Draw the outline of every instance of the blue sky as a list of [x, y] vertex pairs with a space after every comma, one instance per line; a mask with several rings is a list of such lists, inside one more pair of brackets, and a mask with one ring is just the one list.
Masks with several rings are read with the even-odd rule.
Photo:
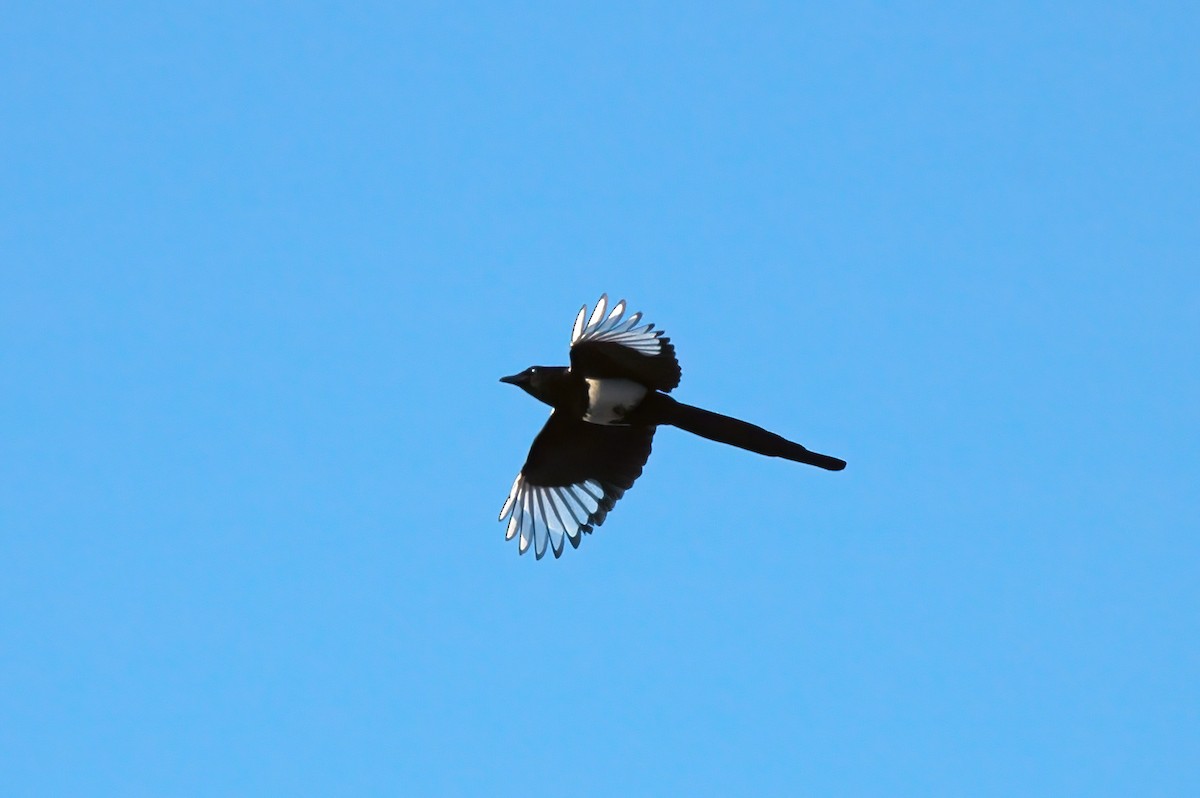
[[[1200, 387], [1200, 121], [1197, 11], [1192, 3], [854, 4], [356, 4], [18, 4], [0, 31], [0, 772], [7, 795], [1031, 795], [1183, 795], [1200, 780], [1200, 547], [1196, 537]], [[684, 369], [681, 399], [751, 420], [850, 463], [836, 475], [748, 454], [664, 428], [644, 475], [593, 537], [558, 561], [519, 557], [494, 519], [546, 411], [496, 378], [535, 363], [563, 363], [574, 312], [603, 292], [623, 297], [673, 337]]]

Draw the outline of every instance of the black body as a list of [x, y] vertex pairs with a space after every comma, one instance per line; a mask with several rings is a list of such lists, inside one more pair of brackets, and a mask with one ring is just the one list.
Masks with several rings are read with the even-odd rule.
[[[562, 420], [573, 419], [590, 427], [598, 427], [606, 432], [596, 433], [601, 438], [618, 438], [619, 434], [611, 431], [629, 428], [651, 428], [662, 425], [673, 426], [714, 441], [731, 445], [766, 456], [778, 457], [834, 471], [843, 470], [846, 465], [844, 460], [810, 451], [801, 445], [748, 422], [682, 403], [662, 392], [649, 391], [639, 404], [631, 408], [622, 426], [591, 424], [582, 420], [588, 408], [588, 387], [583, 374], [567, 367], [538, 367], [530, 368], [519, 374], [501, 378], [502, 382], [516, 385], [556, 410], [554, 417], [562, 416]], [[585, 429], [581, 434], [595, 431]]]

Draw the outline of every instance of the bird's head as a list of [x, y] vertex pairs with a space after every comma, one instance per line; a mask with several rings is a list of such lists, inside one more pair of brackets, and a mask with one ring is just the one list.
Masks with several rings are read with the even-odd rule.
[[500, 378], [501, 382], [515, 385], [536, 398], [548, 404], [553, 404], [552, 398], [562, 381], [562, 377], [568, 369], [561, 367], [531, 366], [520, 373]]

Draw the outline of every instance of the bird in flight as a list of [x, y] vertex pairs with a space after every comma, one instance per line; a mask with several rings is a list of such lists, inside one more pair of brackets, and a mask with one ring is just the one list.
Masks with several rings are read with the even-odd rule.
[[810, 450], [753, 424], [678, 402], [667, 394], [680, 383], [681, 372], [671, 340], [651, 324], [643, 324], [640, 312], [625, 318], [626, 304], [622, 299], [609, 310], [607, 294], [601, 296], [589, 317], [585, 304], [575, 319], [570, 345], [570, 366], [535, 366], [499, 380], [519, 387], [554, 410], [536, 438], [500, 512], [499, 521], [507, 520], [506, 539], [517, 537], [521, 555], [532, 545], [538, 560], [550, 549], [556, 558], [562, 554], [565, 540], [577, 548], [583, 533], [591, 533], [642, 473], [657, 425], [670, 425], [706, 438], [771, 457], [779, 457], [833, 471], [843, 470], [846, 461]]

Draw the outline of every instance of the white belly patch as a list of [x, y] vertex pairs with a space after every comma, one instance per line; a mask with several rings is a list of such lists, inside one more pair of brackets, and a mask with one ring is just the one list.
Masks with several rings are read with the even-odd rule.
[[630, 379], [587, 379], [588, 391], [588, 405], [583, 420], [595, 424], [609, 425], [623, 424], [627, 413], [635, 408], [648, 391], [644, 386]]

